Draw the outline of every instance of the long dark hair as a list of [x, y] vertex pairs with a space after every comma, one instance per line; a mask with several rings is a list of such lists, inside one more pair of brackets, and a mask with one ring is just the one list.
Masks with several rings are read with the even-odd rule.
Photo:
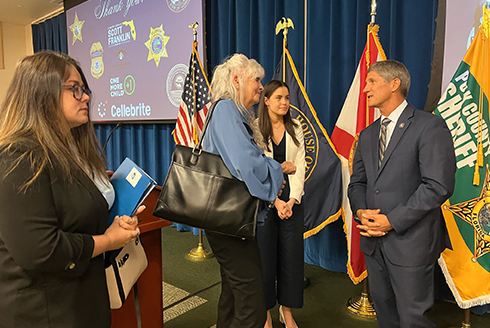
[[[273, 135], [272, 125], [269, 114], [268, 109], [265, 103], [265, 98], [270, 98], [277, 89], [281, 87], [286, 87], [289, 93], [289, 87], [285, 82], [278, 80], [272, 80], [267, 83], [263, 90], [259, 104], [258, 111], [258, 126], [264, 143], [267, 151], [270, 151], [269, 146], [269, 142]], [[299, 125], [292, 120], [290, 109], [283, 117], [285, 128], [287, 132], [292, 138], [295, 144], [298, 148], [300, 144], [296, 137], [294, 129]]]

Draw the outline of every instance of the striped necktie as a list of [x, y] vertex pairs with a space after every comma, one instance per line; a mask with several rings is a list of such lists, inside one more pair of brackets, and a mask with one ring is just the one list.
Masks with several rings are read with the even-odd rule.
[[387, 128], [388, 124], [392, 121], [388, 118], [384, 118], [381, 125], [381, 132], [379, 140], [379, 156], [378, 167], [380, 167], [384, 157], [384, 153], [386, 148], [386, 144]]

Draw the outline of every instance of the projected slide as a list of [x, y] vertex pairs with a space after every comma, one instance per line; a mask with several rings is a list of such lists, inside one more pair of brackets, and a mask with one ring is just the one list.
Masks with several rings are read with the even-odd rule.
[[111, 121], [176, 120], [192, 48], [193, 32], [188, 26], [196, 21], [200, 23], [198, 28], [199, 54], [203, 52], [202, 31], [202, 0], [90, 0], [70, 9], [66, 12], [69, 54], [79, 61], [87, 78], [89, 86], [93, 93], [91, 104], [91, 116], [93, 121]]
[[452, 0], [447, 2], [446, 15], [445, 45], [444, 56], [444, 62], [442, 91], [445, 91], [452, 77], [455, 73], [481, 24], [483, 12], [482, 7], [484, 3], [489, 2], [486, 0]]

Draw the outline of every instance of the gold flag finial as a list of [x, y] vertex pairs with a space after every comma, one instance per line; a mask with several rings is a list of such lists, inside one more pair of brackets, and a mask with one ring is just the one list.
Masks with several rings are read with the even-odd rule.
[[287, 40], [288, 28], [290, 27], [294, 29], [294, 25], [291, 19], [283, 17], [277, 24], [276, 27], [276, 35], [279, 34], [280, 31], [283, 30], [284, 39]]
[[377, 13], [376, 14], [377, 4], [376, 0], [372, 0], [371, 7], [371, 24], [375, 24], [375, 17]]
[[489, 4], [488, 2], [483, 4], [483, 8], [482, 25], [483, 32], [484, 36], [488, 39], [489, 38], [490, 20], [490, 2]]
[[285, 55], [286, 55], [287, 40], [288, 28], [290, 27], [294, 29], [294, 25], [291, 19], [283, 17], [277, 24], [276, 27], [276, 36], [282, 29], [283, 31], [283, 81], [285, 81], [286, 75], [285, 67], [286, 63], [286, 59]]
[[197, 41], [197, 28], [199, 25], [197, 21], [195, 23], [188, 25], [188, 27], [193, 29], [194, 42], [195, 41]]
[[[479, 114], [478, 123], [477, 146], [477, 159], [475, 163], [475, 169], [473, 181], [473, 185], [478, 186], [480, 178], [479, 172], [479, 168], [484, 166], [484, 162], [483, 139], [483, 128], [484, 124], [483, 115], [483, 107], [484, 91], [488, 82], [489, 81], [485, 78], [485, 74], [487, 70], [485, 60], [481, 66], [481, 74], [484, 78], [480, 87], [479, 94]], [[488, 43], [490, 23], [490, 6], [488, 2], [483, 5], [483, 13], [481, 29], [481, 42], [483, 43], [482, 50], [482, 58], [486, 58], [488, 51]]]

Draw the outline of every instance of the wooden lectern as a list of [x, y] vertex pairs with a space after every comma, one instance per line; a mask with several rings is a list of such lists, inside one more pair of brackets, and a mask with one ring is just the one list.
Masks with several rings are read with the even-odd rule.
[[[156, 186], [143, 203], [147, 209], [137, 217], [141, 220], [139, 226], [141, 233], [141, 240], [145, 250], [148, 260], [148, 266], [137, 282], [140, 315], [142, 328], [158, 328], [163, 327], [163, 308], [162, 263], [162, 251], [161, 228], [171, 225], [172, 222], [158, 218], [152, 215], [154, 209], [162, 187]], [[120, 309], [112, 310], [112, 323], [111, 328], [138, 328], [136, 312], [136, 306], [134, 298], [134, 288], [128, 296], [128, 298], [124, 304]]]

